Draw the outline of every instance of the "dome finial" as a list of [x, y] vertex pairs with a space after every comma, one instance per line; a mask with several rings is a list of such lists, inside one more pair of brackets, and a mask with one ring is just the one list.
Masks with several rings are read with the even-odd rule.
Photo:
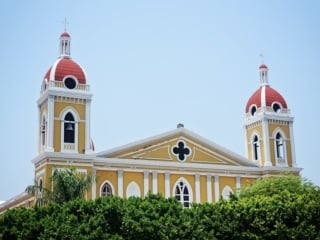
[[268, 78], [268, 69], [267, 65], [264, 64], [264, 57], [262, 53], [260, 53], [261, 61], [261, 65], [259, 66], [260, 78], [260, 85], [269, 85]]
[[64, 23], [64, 31], [60, 36], [60, 57], [70, 57], [71, 51], [70, 53], [70, 48], [71, 40], [70, 36], [67, 32], [67, 24], [70, 24], [66, 21], [68, 20], [65, 18]]

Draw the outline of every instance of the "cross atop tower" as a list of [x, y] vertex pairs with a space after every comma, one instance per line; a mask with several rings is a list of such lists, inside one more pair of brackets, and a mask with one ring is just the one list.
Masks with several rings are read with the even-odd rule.
[[259, 54], [261, 55], [259, 55], [261, 59], [261, 64], [264, 64], [264, 57], [262, 53]]
[[69, 24], [69, 23], [65, 17], [63, 24], [64, 24], [64, 31], [67, 32], [67, 24]]

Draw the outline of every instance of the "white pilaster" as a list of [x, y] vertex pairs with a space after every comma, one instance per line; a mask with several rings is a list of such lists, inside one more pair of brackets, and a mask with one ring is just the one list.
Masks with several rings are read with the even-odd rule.
[[92, 171], [92, 175], [94, 178], [93, 182], [92, 183], [92, 199], [93, 201], [96, 197], [96, 178], [95, 180], [96, 174], [96, 168], [93, 168]]
[[240, 176], [236, 176], [236, 193], [238, 194], [240, 192], [241, 186], [241, 180]]
[[118, 195], [119, 197], [123, 197], [123, 170], [118, 170]]
[[153, 194], [157, 194], [158, 192], [158, 187], [157, 176], [157, 172], [155, 171], [153, 171], [152, 174], [153, 179], [152, 184], [153, 187], [152, 188], [153, 192], [152, 190]]
[[271, 158], [270, 145], [269, 137], [268, 124], [268, 120], [264, 118], [262, 121], [263, 138], [264, 146], [264, 153], [265, 161], [264, 166], [272, 166]]
[[207, 201], [208, 203], [212, 203], [212, 185], [211, 178], [213, 178], [209, 175], [207, 175], [206, 183], [207, 189]]
[[169, 198], [170, 196], [170, 174], [169, 172], [165, 172], [165, 198]]
[[248, 158], [249, 160], [248, 151], [248, 139], [246, 125], [244, 128], [245, 142], [245, 154], [246, 158]]
[[214, 178], [215, 195], [215, 202], [218, 202], [220, 197], [220, 193], [219, 182], [219, 176], [215, 175]]
[[91, 120], [90, 122], [91, 116], [91, 99], [87, 99], [86, 102], [86, 116], [85, 123], [85, 152], [87, 153], [91, 153], [92, 151], [91, 147], [90, 149], [91, 135]]
[[199, 203], [201, 202], [200, 189], [200, 176], [199, 174], [195, 174], [195, 184], [196, 198], [196, 202]]
[[48, 99], [48, 124], [47, 122], [48, 130], [48, 136], [47, 134], [48, 143], [46, 151], [51, 152], [55, 151], [54, 150], [53, 146], [54, 136], [54, 96], [49, 96]]
[[146, 196], [148, 194], [149, 190], [149, 173], [148, 171], [144, 171], [144, 196]]
[[292, 163], [292, 167], [296, 167], [297, 166], [295, 152], [294, 134], [293, 131], [293, 122], [290, 122], [289, 125], [290, 137], [291, 149]]

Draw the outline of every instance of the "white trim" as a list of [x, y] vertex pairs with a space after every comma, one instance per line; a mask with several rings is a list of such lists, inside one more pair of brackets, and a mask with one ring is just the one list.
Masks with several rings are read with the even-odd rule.
[[[192, 149], [188, 146], [187, 145], [185, 141], [181, 138], [179, 138], [176, 142], [176, 144], [172, 146], [171, 150], [171, 154], [172, 154], [176, 157], [179, 162], [183, 162], [187, 161], [188, 157], [192, 156]], [[178, 146], [180, 142], [182, 142], [184, 146], [184, 149], [188, 149], [189, 150], [189, 154], [184, 154], [184, 159], [182, 160], [179, 159], [179, 154], [174, 153], [174, 148], [179, 148]]]
[[54, 96], [49, 96], [48, 99], [48, 125], [47, 123], [48, 129], [48, 144], [47, 151], [52, 152], [54, 151], [53, 143], [54, 141], [54, 106]]
[[[65, 88], [69, 89], [70, 90], [76, 89], [79, 84], [79, 82], [76, 76], [72, 75], [68, 74], [70, 75], [65, 75], [62, 80], [63, 83]], [[66, 86], [65, 81], [67, 78], [70, 78], [74, 80], [76, 84], [74, 88], [71, 89]]]
[[293, 127], [293, 123], [291, 123], [293, 122], [289, 123], [290, 141], [291, 145], [291, 150], [292, 162], [292, 166], [295, 167], [297, 166], [296, 160], [295, 149], [294, 134]]
[[268, 126], [269, 128], [268, 121], [268, 120], [264, 118], [262, 121], [263, 140], [264, 144], [264, 154], [265, 159], [264, 166], [268, 166], [266, 167], [272, 166], [271, 157], [270, 147], [269, 138], [269, 133]]
[[158, 186], [157, 177], [157, 173], [158, 172], [154, 171], [152, 173], [152, 190], [153, 194], [157, 194], [158, 192]]
[[206, 176], [207, 180], [206, 178], [207, 193], [207, 201], [208, 203], [212, 203], [212, 176], [210, 175], [208, 175]]
[[135, 148], [142, 147], [146, 145], [151, 143], [161, 141], [159, 140], [169, 138], [175, 136], [179, 139], [183, 135], [185, 139], [189, 139], [192, 141], [198, 142], [203, 146], [208, 147], [212, 151], [221, 153], [221, 155], [228, 155], [223, 157], [231, 158], [229, 160], [236, 159], [240, 163], [251, 166], [257, 166], [253, 162], [248, 160], [248, 159], [221, 146], [200, 136], [195, 133], [190, 131], [185, 128], [178, 128], [171, 131], [158, 135], [138, 141], [131, 143], [118, 147], [105, 151], [103, 151], [97, 154], [97, 157], [104, 157], [106, 158], [119, 152], [127, 150], [134, 147]]
[[262, 86], [261, 93], [261, 107], [264, 109], [266, 106], [266, 95], [265, 90], [266, 92], [266, 86]]
[[95, 177], [92, 183], [92, 190], [91, 188], [92, 192], [92, 199], [94, 200], [96, 197], [96, 168], [93, 168], [92, 171], [93, 176]]
[[[252, 160], [256, 162], [261, 166], [262, 161], [260, 160], [262, 159], [261, 146], [263, 142], [263, 141], [261, 137], [259, 132], [255, 129], [252, 133], [249, 144], [251, 149], [251, 156]], [[254, 146], [254, 137], [257, 136], [258, 140], [258, 145], [259, 143], [258, 149], [258, 153], [257, 151], [258, 156], [256, 157], [259, 159], [255, 159]]]
[[118, 195], [119, 197], [123, 197], [123, 170], [118, 170]]
[[236, 192], [239, 193], [241, 189], [241, 176], [236, 176]]
[[86, 116], [85, 123], [85, 152], [88, 153], [92, 153], [93, 151], [90, 146], [91, 138], [91, 99], [87, 99], [89, 100], [86, 100], [86, 107], [85, 112]]
[[195, 174], [195, 186], [196, 198], [196, 202], [199, 203], [201, 202], [200, 187], [200, 174]]
[[144, 196], [146, 196], [148, 194], [149, 190], [149, 173], [148, 171], [144, 171]]
[[[78, 124], [80, 120], [79, 114], [78, 113], [73, 107], [69, 106], [68, 106], [61, 111], [59, 119], [61, 121], [60, 125], [61, 131], [61, 137], [60, 142], [61, 146], [61, 152], [76, 153], [78, 153], [78, 141], [79, 139], [78, 126], [79, 128]], [[74, 119], [74, 128], [75, 126], [74, 133], [74, 149], [65, 149], [64, 137], [64, 125], [65, 121], [64, 120], [66, 116], [69, 112], [73, 115]]]
[[215, 202], [218, 202], [220, 197], [220, 191], [219, 180], [219, 176], [217, 175], [215, 175], [214, 178], [215, 198]]
[[[272, 138], [274, 143], [274, 149], [275, 165], [277, 166], [286, 167], [288, 166], [287, 151], [286, 147], [287, 143], [287, 138], [283, 130], [279, 127], [275, 128], [272, 134]], [[279, 160], [277, 154], [277, 143], [276, 136], [278, 133], [280, 134], [283, 140], [283, 156], [284, 154], [282, 161], [283, 159], [284, 163], [279, 163]]]
[[59, 63], [63, 58], [58, 58], [54, 63], [51, 68], [49, 76], [49, 80], [48, 78], [49, 81], [53, 81], [57, 80], [55, 78], [55, 74], [57, 66]]
[[170, 172], [165, 172], [165, 198], [169, 198], [170, 196]]

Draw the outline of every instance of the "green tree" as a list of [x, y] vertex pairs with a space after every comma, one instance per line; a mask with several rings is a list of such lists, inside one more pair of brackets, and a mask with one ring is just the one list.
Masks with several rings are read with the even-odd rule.
[[68, 201], [78, 198], [83, 198], [87, 190], [88, 190], [95, 178], [94, 176], [78, 172], [76, 168], [68, 167], [70, 168], [59, 169], [55, 168], [51, 177], [50, 180], [52, 184], [52, 190], [47, 189], [40, 185], [36, 183], [27, 187], [25, 191], [28, 193], [33, 195], [36, 199], [35, 206], [42, 206], [50, 202], [55, 202], [61, 204]]

